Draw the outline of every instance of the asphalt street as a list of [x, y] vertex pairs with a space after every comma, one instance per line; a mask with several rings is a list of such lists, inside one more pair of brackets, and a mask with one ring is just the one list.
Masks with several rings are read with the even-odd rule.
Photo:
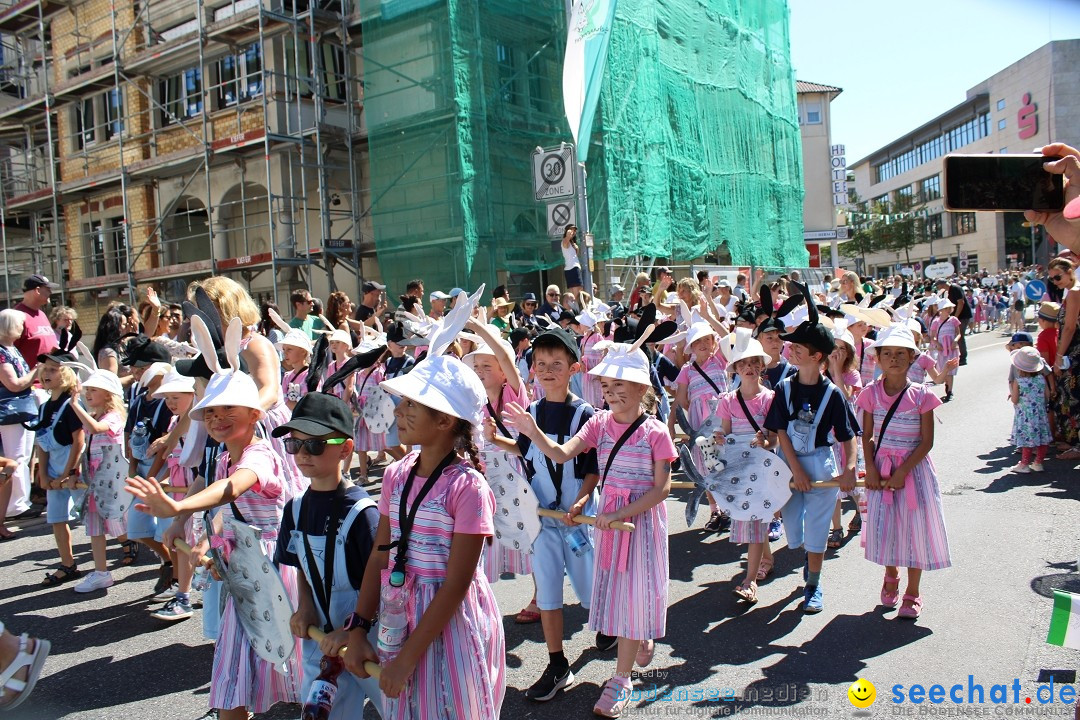
[[[829, 556], [822, 575], [825, 611], [813, 617], [800, 612], [802, 553], [787, 550], [783, 539], [773, 544], [777, 571], [759, 590], [760, 603], [747, 610], [731, 593], [742, 571], [742, 548], [701, 530], [706, 511], [691, 529], [683, 521], [685, 491], [675, 491], [669, 500], [671, 573], [667, 637], [658, 642], [654, 662], [635, 683], [646, 695], [632, 703], [626, 717], [808, 716], [834, 718], [945, 714], [1073, 716], [1073, 706], [1039, 703], [1035, 692], [1048, 671], [1076, 671], [1080, 653], [1045, 644], [1054, 587], [1080, 592], [1080, 474], [1072, 464], [1049, 460], [1044, 474], [1009, 474], [1018, 456], [1007, 443], [1013, 415], [1007, 396], [1008, 355], [1003, 334], [983, 333], [970, 338], [970, 361], [957, 378], [955, 400], [939, 410], [933, 459], [941, 481], [954, 567], [924, 575], [922, 590], [925, 606], [918, 622], [901, 621], [877, 604], [883, 569], [865, 561], [856, 535]], [[49, 527], [40, 520], [16, 527], [19, 537], [0, 546], [0, 617], [10, 630], [50, 638], [54, 648], [32, 699], [9, 717], [157, 720], [193, 720], [205, 713], [213, 646], [202, 638], [200, 617], [169, 625], [150, 618], [148, 598], [158, 569], [144, 553], [138, 566], [113, 571], [118, 583], [107, 591], [78, 596], [68, 584], [55, 590], [38, 584], [57, 559]], [[523, 695], [548, 661], [539, 625], [516, 626], [513, 616], [528, 603], [533, 589], [529, 578], [503, 579], [494, 586], [506, 629], [508, 686], [502, 712], [505, 718], [587, 717], [614, 665], [614, 653], [592, 650], [593, 634], [567, 583], [566, 652], [577, 679], [573, 685], [548, 704], [531, 704]], [[959, 684], [965, 704], [893, 703], [895, 687]], [[857, 677], [867, 679], [877, 687], [877, 700], [868, 710], [855, 711], [846, 692]], [[1014, 679], [1019, 681], [1018, 704], [990, 705], [992, 684], [1007, 685], [1010, 704]], [[92, 566], [88, 541], [82, 529], [75, 531], [77, 556], [85, 570]], [[966, 704], [969, 684], [984, 685], [987, 705]], [[299, 717], [299, 706], [279, 706], [263, 718]], [[110, 544], [110, 561], [119, 560], [120, 548]], [[845, 505], [845, 527], [852, 511]]]

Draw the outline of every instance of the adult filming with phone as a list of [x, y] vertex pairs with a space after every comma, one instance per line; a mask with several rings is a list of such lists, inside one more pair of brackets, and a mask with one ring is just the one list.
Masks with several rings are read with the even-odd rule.
[[1055, 143], [1044, 147], [1041, 152], [1045, 157], [1061, 158], [1043, 163], [1043, 168], [1051, 174], [1063, 176], [1064, 186], [1064, 208], [1059, 211], [1046, 211], [1038, 209], [1027, 209], [1024, 214], [1027, 221], [1036, 224], [1043, 225], [1056, 241], [1075, 252], [1080, 252], [1080, 150], [1062, 143]]

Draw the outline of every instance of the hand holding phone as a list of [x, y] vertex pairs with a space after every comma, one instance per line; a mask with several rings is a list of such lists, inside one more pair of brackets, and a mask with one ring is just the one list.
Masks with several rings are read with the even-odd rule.
[[971, 155], [951, 154], [944, 158], [943, 168], [945, 190], [944, 197], [945, 208], [950, 211], [1024, 212], [1028, 210], [1044, 212], [1059, 212], [1065, 207], [1064, 181], [1062, 175], [1049, 172], [1043, 163], [1061, 160], [1061, 156], [996, 154], [975, 154]]
[[1029, 222], [1046, 226], [1047, 231], [1060, 243], [1075, 251], [1080, 250], [1080, 181], [1080, 150], [1062, 143], [1056, 143], [1042, 147], [1047, 172], [1063, 177], [1065, 206], [1063, 212], [1046, 212], [1033, 208], [1025, 211], [1025, 219]]

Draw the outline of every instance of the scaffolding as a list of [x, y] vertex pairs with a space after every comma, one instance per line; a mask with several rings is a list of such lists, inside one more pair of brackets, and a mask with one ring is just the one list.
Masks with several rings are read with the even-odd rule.
[[328, 289], [360, 283], [362, 259], [375, 253], [359, 174], [367, 143], [363, 112], [359, 13], [334, 0], [0, 0], [0, 240], [3, 246], [6, 300], [14, 302], [20, 288], [14, 285], [30, 271], [43, 272], [61, 283], [61, 301], [95, 317], [114, 299], [136, 300], [137, 288], [153, 283], [169, 299], [181, 297], [188, 280], [212, 274], [236, 275], [257, 298], [282, 302], [281, 290], [312, 283], [315, 272], [325, 273]]

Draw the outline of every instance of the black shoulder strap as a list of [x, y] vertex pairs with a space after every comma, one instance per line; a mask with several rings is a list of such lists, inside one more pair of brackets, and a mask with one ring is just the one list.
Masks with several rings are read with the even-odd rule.
[[602, 488], [617, 453], [634, 432], [642, 425], [647, 417], [647, 413], [642, 413], [622, 434], [613, 446], [607, 458], [600, 485]]
[[695, 360], [692, 364], [694, 368], [708, 383], [717, 395], [721, 394], [721, 391], [717, 384], [710, 378]]
[[742, 395], [743, 394], [736, 389], [735, 393], [739, 401], [741, 407], [747, 419], [754, 428], [756, 432], [763, 432], [761, 428], [754, 418], [745, 401]]
[[[895, 401], [891, 405], [884, 418], [880, 429], [875, 447], [875, 460], [880, 447], [881, 441], [888, 426], [899, 405], [903, 399], [912, 383], [908, 382]], [[881, 390], [884, 394], [884, 385], [882, 385]]]
[[486, 406], [490, 416], [494, 421], [498, 429], [503, 436], [507, 438], [512, 439], [516, 436], [507, 429], [499, 414], [488, 400]]

